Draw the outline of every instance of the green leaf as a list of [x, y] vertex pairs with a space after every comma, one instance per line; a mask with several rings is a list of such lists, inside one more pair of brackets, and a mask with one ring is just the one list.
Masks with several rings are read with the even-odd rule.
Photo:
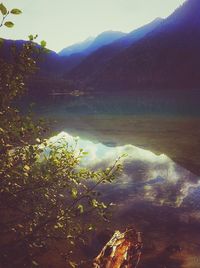
[[83, 205], [79, 204], [78, 207], [78, 208], [81, 214], [84, 212], [84, 208]]
[[101, 205], [104, 210], [105, 208], [106, 210], [107, 206], [106, 204], [102, 202]]
[[43, 48], [46, 47], [47, 44], [45, 40], [42, 40], [40, 43], [40, 44]]
[[0, 5], [0, 10], [2, 14], [2, 15], [6, 15], [8, 11], [7, 10], [7, 9], [3, 4], [2, 2]]
[[24, 168], [25, 171], [29, 171], [30, 169], [31, 168], [27, 165], [25, 165]]
[[98, 203], [96, 199], [92, 199], [91, 204], [94, 208], [98, 207]]
[[15, 15], [18, 15], [22, 13], [22, 11], [16, 8], [15, 8], [11, 10], [11, 13]]
[[34, 40], [34, 36], [33, 35], [29, 35], [28, 37], [30, 41], [33, 41]]
[[39, 143], [42, 141], [38, 138], [36, 138], [36, 142]]
[[74, 199], [77, 198], [78, 191], [77, 193], [77, 191], [74, 187], [71, 191], [71, 194]]
[[12, 28], [14, 25], [14, 23], [10, 21], [8, 21], [4, 23], [5, 26], [9, 28]]

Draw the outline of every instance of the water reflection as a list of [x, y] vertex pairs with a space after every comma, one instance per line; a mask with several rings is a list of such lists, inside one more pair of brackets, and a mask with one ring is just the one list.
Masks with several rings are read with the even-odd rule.
[[[150, 201], [155, 204], [164, 205], [169, 205], [174, 207], [187, 206], [200, 186], [200, 178], [173, 162], [170, 158], [163, 154], [157, 155], [149, 151], [130, 145], [110, 147], [100, 143], [96, 143], [79, 138], [78, 141], [77, 150], [81, 148], [89, 154], [82, 160], [82, 165], [94, 169], [103, 168], [113, 164], [116, 159], [121, 155], [126, 154], [121, 161], [124, 167], [123, 175], [111, 186], [112, 193], [110, 193], [109, 185], [105, 185], [106, 191], [113, 195], [114, 192], [118, 192], [122, 193], [125, 192], [125, 199], [129, 200], [129, 202], [133, 199], [140, 199]], [[53, 141], [65, 138], [72, 147], [75, 143], [75, 138], [65, 132], [61, 132], [59, 135], [51, 139]], [[191, 195], [191, 199], [187, 197]]]
[[[144, 233], [144, 240], [145, 244], [143, 260], [140, 267], [143, 268], [177, 268], [181, 267], [186, 268], [199, 268], [200, 232], [200, 178], [173, 162], [170, 158], [165, 155], [157, 155], [149, 151], [130, 145], [112, 147], [100, 143], [96, 143], [79, 138], [78, 140], [77, 151], [80, 147], [89, 153], [82, 162], [82, 165], [94, 169], [110, 165], [122, 154], [128, 154], [122, 160], [124, 168], [122, 176], [115, 181], [112, 185], [107, 184], [100, 187], [105, 200], [110, 201], [116, 204], [116, 210], [113, 216], [113, 228], [120, 228], [120, 226], [134, 225]], [[70, 145], [74, 146], [76, 139], [64, 131], [57, 136], [50, 139], [53, 142], [63, 138], [67, 140]]]

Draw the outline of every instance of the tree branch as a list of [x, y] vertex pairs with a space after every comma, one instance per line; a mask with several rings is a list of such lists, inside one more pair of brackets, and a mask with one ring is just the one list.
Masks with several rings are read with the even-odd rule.
[[4, 15], [0, 24], [0, 26], [1, 28], [4, 24], [4, 22], [6, 18], [9, 14], [9, 12], [7, 12], [7, 14], [5, 16]]

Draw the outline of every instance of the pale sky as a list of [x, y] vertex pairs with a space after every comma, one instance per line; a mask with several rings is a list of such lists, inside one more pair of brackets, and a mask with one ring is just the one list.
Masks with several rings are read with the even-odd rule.
[[31, 34], [38, 34], [39, 36], [38, 40], [46, 40], [48, 48], [58, 52], [63, 48], [72, 44], [82, 41], [91, 36], [95, 36], [104, 31], [111, 30], [129, 32], [151, 21], [157, 17], [166, 17], [182, 4], [186, 0], [55, 0], [2, 0], [3, 3], [10, 8], [21, 8], [24, 14], [17, 16], [12, 15], [12, 19], [15, 23], [15, 27], [10, 29], [0, 28], [0, 37], [12, 39], [27, 39], [27, 36]]

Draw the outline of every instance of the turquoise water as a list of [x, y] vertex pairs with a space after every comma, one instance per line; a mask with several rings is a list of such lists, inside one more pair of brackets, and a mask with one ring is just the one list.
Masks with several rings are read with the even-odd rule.
[[109, 92], [105, 93], [91, 92], [87, 92], [82, 96], [72, 96], [68, 93], [54, 96], [48, 96], [44, 99], [36, 100], [37, 108], [43, 113], [53, 113], [65, 115], [70, 114], [114, 114], [116, 115], [121, 114], [125, 115], [129, 114], [142, 115], [140, 114], [183, 115], [191, 115], [200, 116], [200, 90], [194, 90], [181, 91], [169, 90], [155, 91], [151, 90], [139, 90], [141, 91], [125, 92], [127, 93], [119, 92]]

